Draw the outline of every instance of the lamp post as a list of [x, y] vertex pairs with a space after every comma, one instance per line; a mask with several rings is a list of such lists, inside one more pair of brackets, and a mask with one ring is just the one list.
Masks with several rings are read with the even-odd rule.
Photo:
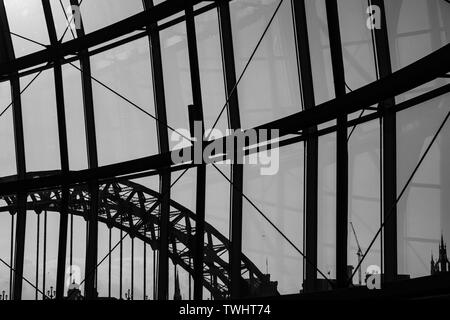
[[126, 300], [132, 300], [133, 298], [130, 292], [130, 290], [129, 288], [125, 294]]
[[53, 286], [50, 286], [50, 290], [47, 290], [47, 296], [51, 299], [53, 299], [55, 297], [56, 291], [54, 291]]

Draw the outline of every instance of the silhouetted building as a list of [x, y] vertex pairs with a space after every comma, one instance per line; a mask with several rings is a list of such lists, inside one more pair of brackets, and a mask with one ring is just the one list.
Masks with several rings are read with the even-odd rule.
[[257, 297], [262, 297], [275, 296], [279, 295], [277, 290], [278, 282], [270, 280], [270, 274], [264, 274], [262, 277], [262, 281], [258, 281], [257, 279], [253, 278], [248, 279], [244, 280], [245, 282], [245, 289], [242, 291], [245, 292], [244, 296]]
[[439, 246], [439, 256], [437, 261], [434, 261], [433, 254], [431, 254], [431, 275], [448, 272], [450, 272], [450, 263], [447, 254], [446, 248], [446, 244], [444, 242], [442, 234], [441, 237], [441, 242]]
[[71, 284], [70, 284], [68, 289], [67, 296], [67, 300], [83, 300], [84, 298], [82, 295], [80, 290], [79, 289], [79, 285], [74, 282]]

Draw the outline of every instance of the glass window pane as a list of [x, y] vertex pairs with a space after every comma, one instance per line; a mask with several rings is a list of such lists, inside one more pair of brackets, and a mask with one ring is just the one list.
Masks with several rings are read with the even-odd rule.
[[12, 34], [12, 39], [16, 57], [20, 57], [37, 51], [45, 49], [44, 47], [19, 37], [20, 36], [28, 38], [44, 45], [49, 45], [49, 39], [46, 25], [45, 18], [41, 1], [33, 0], [24, 1], [10, 0], [5, 0], [4, 2], [8, 18], [9, 27]]
[[[177, 129], [189, 130], [188, 111], [188, 105], [192, 104], [192, 90], [190, 77], [189, 60], [187, 44], [186, 28], [183, 22], [172, 27], [165, 29], [160, 32], [161, 42], [162, 60], [164, 83], [168, 124], [172, 129], [179, 130]], [[170, 148], [175, 147], [181, 139], [180, 135], [169, 129]]]
[[[249, 128], [301, 111], [302, 107], [300, 96], [299, 81], [291, 5], [289, 1], [284, 1], [242, 79], [238, 86], [238, 90], [242, 127]], [[259, 2], [244, 0], [230, 2], [237, 77], [240, 76], [251, 55], [276, 8], [278, 1], [269, 1]]]
[[[318, 255], [317, 265], [320, 271], [330, 279], [336, 279], [336, 134], [330, 134], [319, 138], [318, 183], [318, 241], [317, 245]], [[328, 287], [328, 283], [323, 281], [317, 285], [323, 289]], [[323, 279], [323, 275], [317, 274], [318, 279]]]
[[143, 9], [142, 0], [129, 0], [125, 1], [121, 0], [85, 0], [80, 4], [80, 9], [86, 34], [91, 32], [120, 21], [138, 13], [144, 10]]
[[418, 60], [436, 50], [449, 43], [450, 35], [450, 23], [448, 18], [450, 14], [450, 6], [444, 1], [412, 0], [408, 1], [385, 1], [387, 17], [387, 21], [393, 69], [395, 71], [404, 67]]
[[76, 68], [80, 68], [79, 63], [77, 62], [73, 62], [73, 66], [69, 64], [62, 65], [64, 92], [64, 100], [66, 121], [69, 161], [69, 166], [70, 170], [79, 170], [88, 168], [88, 160], [86, 142], [85, 122], [83, 100], [81, 77], [81, 72]]
[[371, 30], [367, 28], [366, 23], [367, 15], [366, 10], [368, 6], [368, 2], [364, 0], [344, 0], [338, 2], [340, 29], [344, 62], [346, 83], [349, 89], [354, 90], [359, 88], [376, 80], [375, 66]]
[[[27, 172], [47, 170], [56, 170], [61, 168], [60, 158], [58, 129], [53, 70], [46, 70], [41, 73], [21, 95], [22, 103], [26, 164]], [[36, 75], [34, 74], [20, 79], [22, 89], [31, 82]]]
[[306, 0], [306, 11], [308, 28], [309, 42], [311, 56], [312, 72], [315, 95], [315, 100], [316, 104], [320, 104], [334, 98], [335, 96], [334, 87], [329, 40], [328, 31], [328, 26], [326, 17], [325, 2], [324, 0]]
[[[196, 28], [198, 47], [199, 63], [204, 117], [205, 123], [205, 130], [211, 129], [225, 104], [226, 99], [225, 94], [220, 37], [219, 30], [217, 11], [213, 10], [196, 17]], [[228, 128], [227, 113], [225, 110], [219, 120], [215, 127], [225, 134], [225, 130]]]
[[5, 112], [0, 117], [0, 147], [2, 151], [0, 154], [0, 177], [17, 174], [15, 153], [14, 132], [13, 117], [11, 101], [11, 91], [9, 82], [2, 82], [0, 85], [0, 112]]
[[[271, 175], [262, 175], [262, 168], [268, 169], [268, 165], [262, 165], [259, 160], [257, 165], [246, 163], [244, 173], [244, 193], [264, 214], [297, 248], [303, 252], [303, 205], [304, 183], [303, 144], [298, 144], [281, 148], [277, 151], [273, 150], [266, 152], [273, 170]], [[243, 199], [243, 252], [258, 268], [264, 274], [270, 274], [270, 281], [278, 281], [277, 291], [281, 294], [298, 294], [302, 288], [303, 278], [303, 258], [281, 234], [263, 218], [261, 214], [245, 199]], [[246, 161], [252, 158], [246, 156]], [[261, 152], [256, 156], [261, 157]]]
[[[12, 249], [14, 245], [14, 239], [13, 234], [15, 234], [15, 224], [16, 220], [11, 213], [15, 214], [13, 205], [11, 212], [5, 210], [2, 212], [0, 212], [0, 254], [3, 260], [11, 266], [13, 266], [14, 261]], [[2, 265], [0, 268], [0, 283], [1, 287], [10, 298], [12, 289], [12, 282], [13, 272], [9, 267], [2, 263]], [[14, 199], [15, 196], [4, 195], [0, 197], [0, 206], [3, 207], [8, 206], [10, 202], [10, 199]]]
[[94, 105], [99, 166], [148, 156], [158, 152], [156, 125], [156, 120], [147, 114], [155, 116], [153, 91], [148, 39], [144, 38], [96, 55], [91, 58], [93, 77], [119, 94], [132, 101], [132, 104], [95, 81], [92, 81], [94, 97]]
[[[448, 146], [450, 134], [448, 122], [431, 148], [400, 201], [397, 209], [398, 255], [398, 263], [399, 273], [417, 277], [431, 275], [430, 265], [431, 253], [437, 261], [439, 250], [439, 245], [441, 234], [447, 244], [450, 240], [450, 219], [448, 213], [450, 209], [448, 193], [450, 189], [450, 183], [448, 171], [449, 151]], [[449, 109], [450, 95], [448, 94], [404, 111], [398, 114], [397, 134], [398, 192], [403, 189], [405, 184], [428, 146]]]
[[[380, 172], [381, 168], [380, 157], [380, 129], [379, 120], [370, 122], [358, 125], [353, 132], [349, 140], [348, 150], [349, 160], [349, 179], [348, 190], [349, 194], [348, 217], [349, 222], [348, 231], [348, 264], [355, 269], [359, 262], [358, 254], [359, 244], [363, 255], [380, 227], [381, 222], [380, 201]], [[380, 234], [365, 258], [361, 266], [361, 284], [365, 286], [365, 277], [367, 269], [370, 265], [375, 265], [381, 268], [381, 238]], [[357, 270], [353, 278], [353, 284], [359, 284], [359, 270]]]

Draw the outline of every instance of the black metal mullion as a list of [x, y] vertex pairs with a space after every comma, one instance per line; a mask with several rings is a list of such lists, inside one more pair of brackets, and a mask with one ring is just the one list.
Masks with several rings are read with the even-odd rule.
[[130, 283], [131, 289], [131, 300], [134, 300], [134, 237], [135, 236], [131, 237], [131, 285]]
[[[239, 298], [241, 294], [240, 286], [241, 276], [242, 229], [242, 194], [238, 191], [243, 189], [243, 165], [235, 162], [231, 165], [231, 179], [230, 192], [231, 196], [230, 203], [230, 230], [231, 252], [229, 256], [230, 276], [230, 291], [229, 293], [232, 298]], [[238, 96], [238, 91], [235, 87], [237, 82], [236, 77], [236, 73], [233, 44], [231, 21], [229, 3], [225, 1], [221, 1], [218, 6], [219, 28], [221, 43], [223, 71], [226, 97], [229, 97], [228, 110], [228, 125], [232, 130], [241, 129], [241, 125]]]
[[[396, 113], [386, 112], [383, 118], [383, 126], [382, 130], [383, 138], [383, 201], [383, 218], [386, 222], [384, 228], [383, 247], [384, 255], [383, 259], [384, 265], [384, 276], [383, 281], [394, 281], [397, 277], [397, 219], [396, 215], [397, 207], [395, 206], [397, 195], [397, 172], [396, 168], [397, 158], [396, 142], [397, 144], [396, 131]], [[384, 0], [371, 0], [372, 4], [380, 7], [381, 29], [374, 29], [375, 51], [378, 64], [378, 70], [380, 78], [384, 78], [392, 74], [387, 27]], [[395, 98], [391, 98], [380, 103], [380, 108], [386, 110], [395, 106]], [[392, 211], [392, 216], [388, 221], [386, 218]]]
[[[76, 55], [80, 52], [86, 51], [109, 41], [114, 40], [141, 29], [149, 23], [155, 23], [185, 10], [187, 0], [182, 1], [165, 1], [155, 6], [153, 12], [141, 12], [132, 17], [123, 20], [90, 33], [85, 37], [81, 38], [79, 35], [77, 39], [64, 42], [57, 51], [52, 48], [42, 50], [19, 59], [11, 63], [4, 63], [0, 64], [0, 77], [7, 75], [15, 71], [27, 69], [32, 66], [47, 63], [54, 59], [54, 55], [60, 58], [71, 55]], [[78, 1], [74, 0], [70, 0], [71, 5], [78, 5]], [[202, 2], [202, 0], [191, 0], [196, 4]]]
[[[306, 142], [306, 148], [305, 177], [306, 181], [305, 186], [305, 219], [304, 223], [305, 253], [311, 263], [304, 263], [305, 270], [304, 291], [311, 291], [315, 289], [317, 277], [317, 270], [313, 267], [317, 265], [318, 216], [318, 137], [314, 135], [317, 131], [317, 127], [313, 126], [306, 130], [306, 133], [312, 135]], [[294, 27], [296, 39], [296, 48], [297, 52], [301, 91], [304, 108], [307, 110], [315, 107], [315, 101], [310, 52], [308, 32], [305, 0], [291, 0], [294, 19]]]
[[[348, 150], [347, 115], [341, 115], [337, 117], [337, 127], [336, 146], [337, 150], [336, 161], [336, 279], [337, 287], [346, 287], [348, 276], [347, 265], [347, 261], [348, 221]], [[326, 7], [331, 56], [336, 99], [342, 97], [346, 94], [345, 75], [340, 32], [338, 8], [338, 3], [334, 0], [326, 0]]]
[[[123, 241], [120, 241], [119, 250], [119, 299], [122, 299], [123, 287]], [[120, 213], [120, 222], [121, 226], [120, 231], [120, 239], [124, 239], [123, 234], [123, 222], [122, 213]]]
[[47, 211], [45, 211], [44, 214], [44, 232], [43, 254], [43, 274], [42, 287], [43, 299], [46, 299], [45, 293], [46, 283], [46, 271], [47, 247]]
[[[153, 81], [154, 97], [157, 122], [158, 144], [160, 154], [169, 152], [169, 139], [168, 134], [166, 105], [161, 52], [160, 35], [157, 29], [157, 24], [155, 23], [146, 26], [149, 31], [150, 53], [151, 68]], [[163, 170], [160, 175], [159, 188], [160, 192], [163, 196], [160, 205], [160, 217], [161, 221], [159, 238], [160, 244], [158, 254], [158, 265], [157, 298], [160, 300], [168, 300], [169, 270], [169, 236], [170, 202], [170, 195], [171, 175], [170, 171]], [[153, 9], [153, 0], [143, 0], [144, 7], [146, 11]]]
[[[26, 223], [26, 192], [19, 192], [17, 195], [17, 208], [16, 231], [14, 263], [14, 272], [13, 295], [12, 299], [16, 300], [20, 300], [22, 295], [23, 265], [24, 261], [25, 231]], [[20, 80], [16, 69], [11, 76], [11, 93], [14, 128], [15, 143], [16, 165], [18, 179], [24, 179], [26, 171], [25, 153], [22, 110], [20, 91]], [[7, 62], [13, 61], [15, 57], [6, 11], [3, 0], [0, 3], [0, 21], [2, 33], [1, 36], [3, 50], [1, 60]]]
[[[88, 226], [87, 237], [87, 244], [85, 270], [85, 295], [86, 299], [95, 299], [97, 295], [95, 286], [97, 270], [98, 228], [98, 181], [89, 181], [88, 186], [90, 197], [90, 213], [87, 222]], [[87, 144], [88, 164], [89, 168], [98, 168], [98, 162], [95, 123], [92, 85], [90, 60], [87, 47], [78, 53], [80, 60], [80, 67], [81, 71], [83, 99]], [[81, 18], [80, 24], [80, 28], [77, 28], [77, 37], [81, 39], [85, 37], [84, 26]], [[70, 0], [70, 4], [78, 6], [79, 0]]]
[[[205, 215], [206, 170], [206, 166], [204, 164], [197, 166], [196, 193], [196, 220], [194, 252], [194, 300], [202, 300], [203, 286], [204, 245]], [[188, 48], [191, 81], [193, 102], [197, 119], [201, 119], [202, 127], [202, 137], [195, 138], [203, 140], [204, 132], [204, 123], [201, 90], [201, 86], [199, 65], [197, 44], [195, 23], [195, 19], [193, 11], [193, 3], [185, 10], [186, 18], [186, 25]]]
[[[59, 60], [54, 60], [54, 74], [56, 101], [57, 112], [58, 130], [61, 166], [62, 173], [68, 173], [69, 169], [69, 162], [67, 136], [65, 111], [64, 98], [63, 77], [61, 64]], [[66, 265], [67, 238], [68, 230], [68, 200], [69, 192], [66, 186], [62, 186], [61, 195], [60, 220], [59, 230], [58, 249], [57, 274], [56, 277], [56, 299], [61, 300], [64, 296], [64, 281]], [[48, 32], [51, 45], [58, 45], [58, 40], [51, 8], [49, 0], [42, 0], [43, 8]]]
[[146, 242], [143, 242], [143, 300], [147, 300], [147, 293], [146, 295], [147, 289], [147, 257]]
[[[11, 216], [10, 245], [10, 266], [13, 266], [14, 254], [14, 220], [15, 222], [14, 216], [14, 212], [11, 212]], [[10, 268], [9, 279], [9, 296], [11, 300], [13, 297], [13, 270], [14, 269]]]
[[37, 221], [36, 240], [36, 261], [35, 280], [35, 300], [38, 300], [38, 295], [39, 291], [38, 286], [39, 288], [39, 263], [40, 235], [40, 212], [36, 212], [37, 216]]

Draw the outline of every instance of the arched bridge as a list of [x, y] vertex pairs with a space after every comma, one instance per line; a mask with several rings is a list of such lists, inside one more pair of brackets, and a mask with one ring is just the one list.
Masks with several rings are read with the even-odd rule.
[[[99, 185], [99, 206], [98, 219], [110, 228], [117, 228], [126, 232], [132, 237], [136, 237], [149, 244], [154, 251], [159, 249], [160, 206], [161, 194], [142, 185], [129, 181], [123, 182], [104, 183]], [[228, 239], [212, 226], [206, 223], [205, 229], [203, 286], [212, 293], [214, 299], [228, 299], [230, 280], [228, 269], [228, 260], [230, 245]], [[169, 258], [176, 264], [183, 268], [192, 275], [193, 271], [193, 263], [195, 226], [196, 216], [192, 211], [171, 199], [170, 203], [169, 248]], [[270, 294], [274, 295], [278, 294], [274, 285], [270, 281], [246, 256], [241, 255], [241, 285], [244, 295], [250, 296]], [[61, 190], [52, 190], [50, 191], [38, 191], [28, 194], [26, 210], [60, 212], [61, 200]], [[89, 212], [90, 196], [87, 186], [76, 186], [69, 189], [69, 214], [86, 217]], [[16, 204], [17, 196], [0, 196], [0, 212], [16, 213]]]

